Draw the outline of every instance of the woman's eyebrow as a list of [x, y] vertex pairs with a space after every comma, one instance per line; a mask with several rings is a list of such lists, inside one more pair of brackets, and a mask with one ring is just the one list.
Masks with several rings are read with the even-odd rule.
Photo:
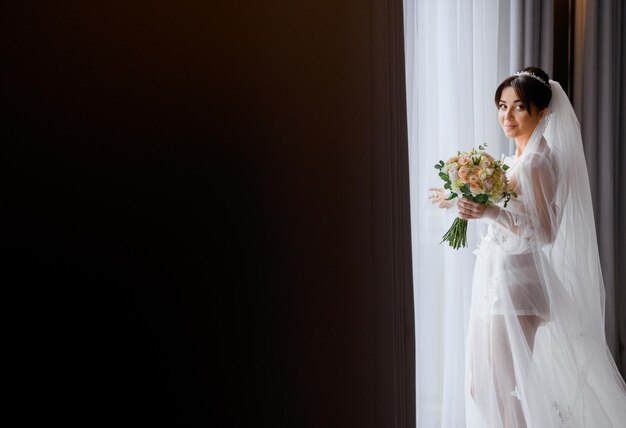
[[[523, 103], [523, 101], [519, 99], [515, 99], [517, 100], [513, 100], [512, 103]], [[507, 104], [506, 101], [502, 100], [500, 100], [499, 103], [503, 104]]]

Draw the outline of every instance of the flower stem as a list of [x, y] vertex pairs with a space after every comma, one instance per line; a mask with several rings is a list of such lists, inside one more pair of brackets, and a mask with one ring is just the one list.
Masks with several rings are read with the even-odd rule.
[[440, 243], [447, 241], [452, 248], [456, 249], [463, 247], [467, 247], [467, 229], [468, 221], [464, 219], [457, 217], [448, 231], [444, 235]]

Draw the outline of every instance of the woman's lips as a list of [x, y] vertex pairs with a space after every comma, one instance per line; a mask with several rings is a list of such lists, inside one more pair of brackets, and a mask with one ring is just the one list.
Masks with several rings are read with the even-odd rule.
[[514, 129], [517, 125], [504, 125], [504, 129], [506, 130], [510, 130]]

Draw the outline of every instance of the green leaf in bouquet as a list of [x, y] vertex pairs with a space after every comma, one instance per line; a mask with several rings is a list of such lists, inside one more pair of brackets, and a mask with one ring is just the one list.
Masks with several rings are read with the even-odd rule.
[[504, 164], [502, 164], [502, 168], [505, 172], [506, 171], [510, 168], [508, 165]]
[[448, 174], [444, 173], [445, 172], [440, 172], [439, 175], [440, 178], [445, 181], [449, 181], [449, 177]]
[[446, 182], [443, 187], [446, 189], [451, 189], [451, 185], [450, 182]]
[[468, 187], [467, 184], [463, 184], [460, 188], [462, 195], [472, 200], [474, 200], [474, 197]]
[[451, 200], [457, 197], [458, 195], [457, 193], [453, 192], [452, 192], [450, 196], [444, 199], [447, 200]]

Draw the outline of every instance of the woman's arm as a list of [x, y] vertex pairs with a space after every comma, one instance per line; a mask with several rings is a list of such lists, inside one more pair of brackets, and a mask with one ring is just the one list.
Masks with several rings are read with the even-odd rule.
[[555, 202], [556, 182], [556, 174], [550, 162], [545, 156], [535, 155], [530, 161], [530, 165], [528, 173], [529, 177], [522, 178], [524, 192], [518, 200], [514, 199], [510, 202], [510, 210], [496, 206], [489, 206], [485, 211], [485, 216], [514, 234], [527, 239], [534, 239], [543, 244], [547, 244], [554, 241], [558, 224], [557, 209]]
[[544, 244], [554, 242], [558, 222], [555, 202], [556, 180], [556, 174], [550, 162], [545, 156], [535, 155], [530, 161], [528, 173], [529, 177], [525, 179], [521, 177], [523, 181], [522, 187], [526, 189], [519, 199], [512, 199], [509, 203], [509, 208], [502, 208], [496, 205], [486, 205], [473, 202], [464, 198], [458, 202], [459, 216], [466, 219], [488, 218], [503, 228], [517, 236], [527, 239], [535, 239]]

